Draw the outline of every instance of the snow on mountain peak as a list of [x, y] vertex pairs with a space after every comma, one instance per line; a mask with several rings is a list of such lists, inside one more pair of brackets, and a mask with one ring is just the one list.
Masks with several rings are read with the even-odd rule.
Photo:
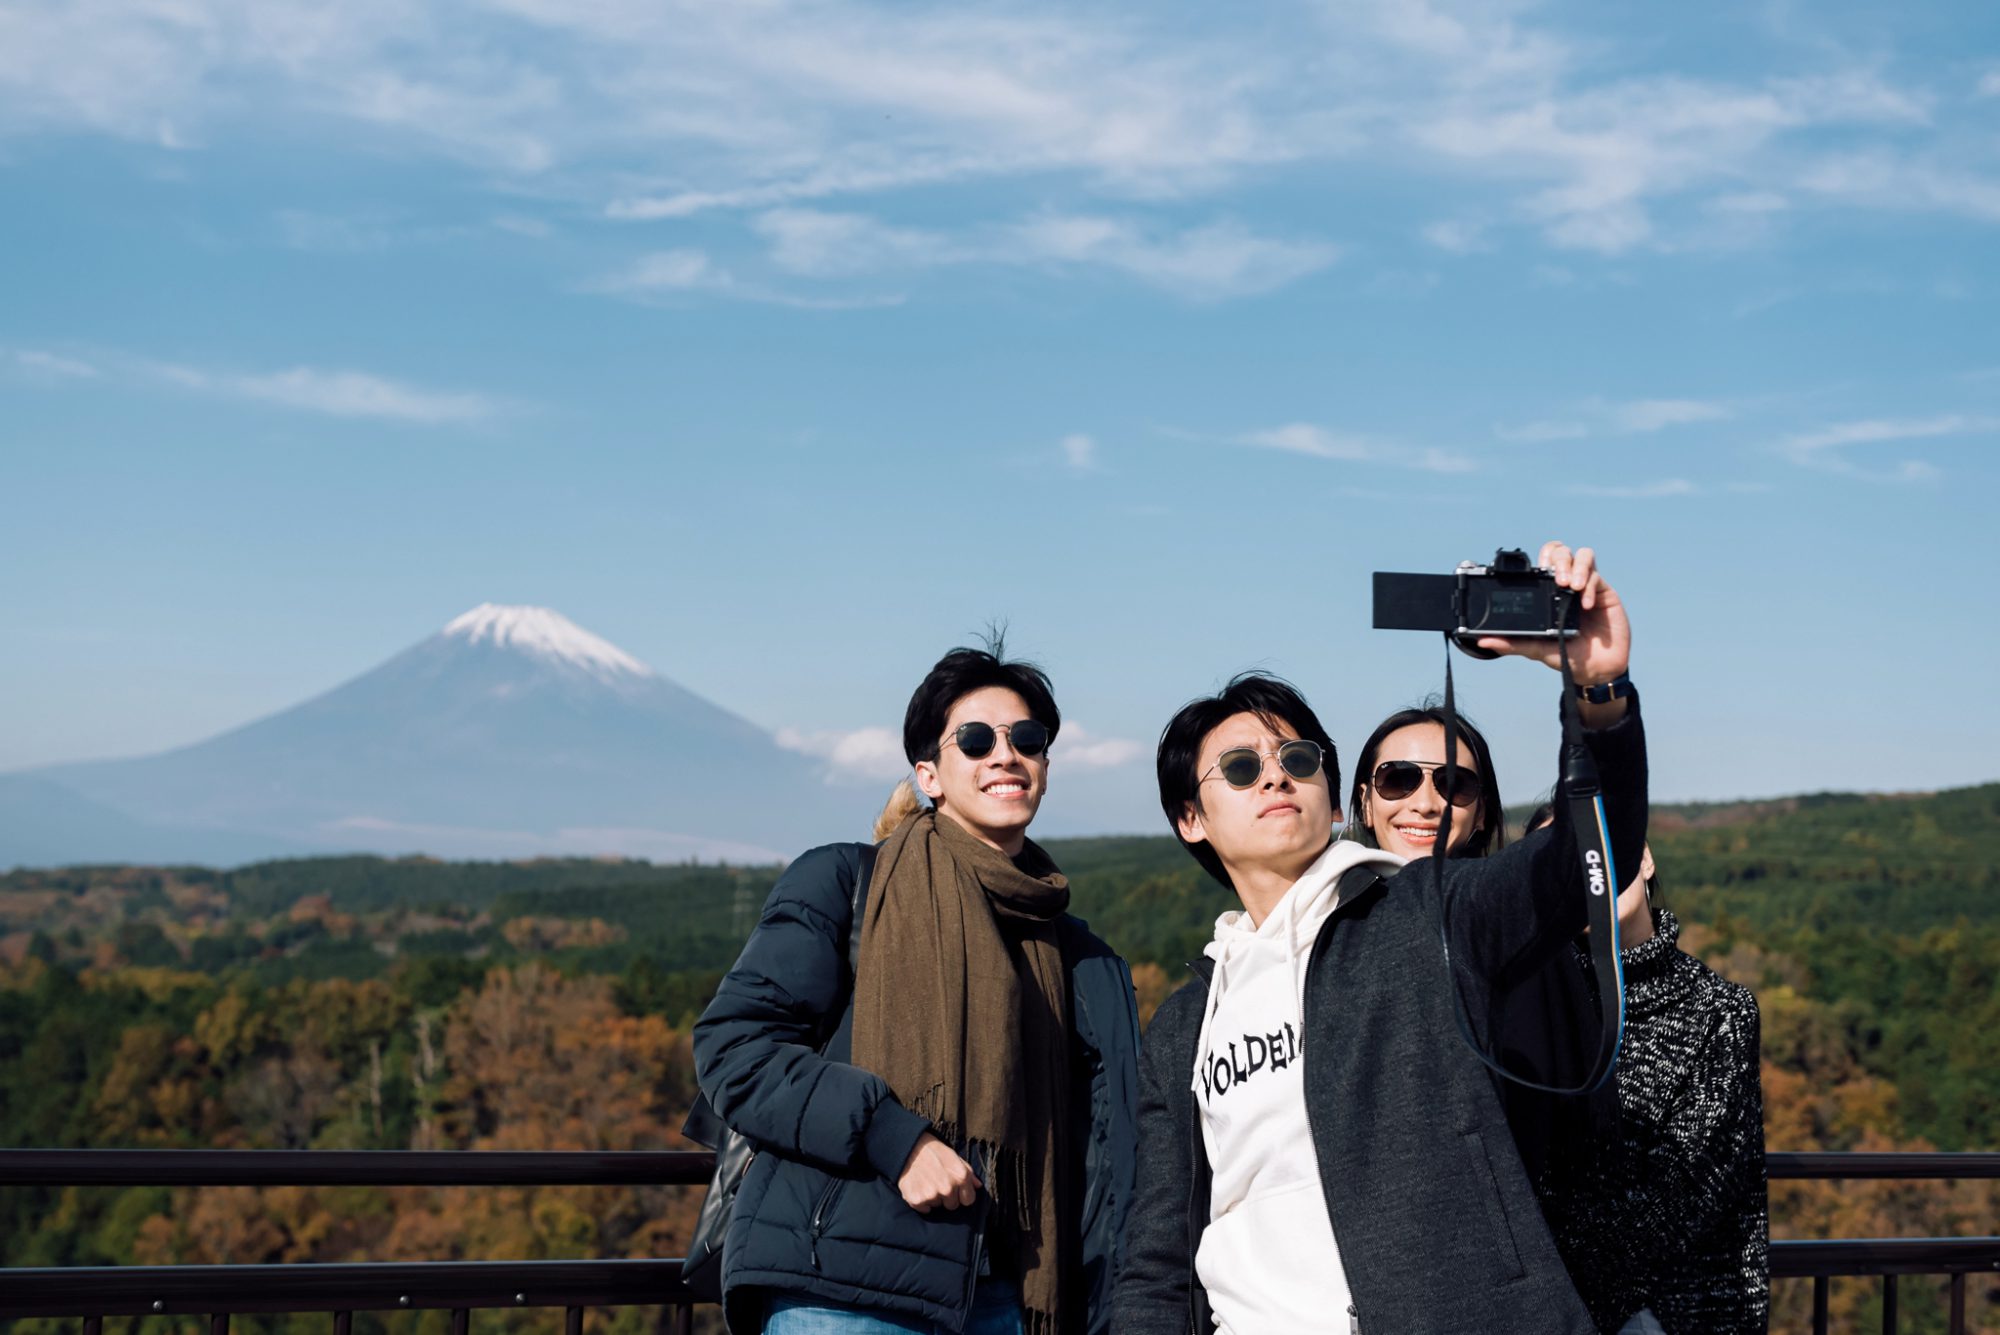
[[552, 609], [532, 606], [502, 605], [484, 603], [449, 622], [441, 633], [477, 644], [489, 641], [498, 647], [508, 647], [563, 661], [601, 676], [625, 674], [653, 676], [649, 668], [611, 643], [587, 631]]

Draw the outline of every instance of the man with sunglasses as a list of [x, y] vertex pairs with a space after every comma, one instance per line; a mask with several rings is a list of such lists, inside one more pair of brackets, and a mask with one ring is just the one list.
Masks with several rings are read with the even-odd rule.
[[1031, 664], [1005, 661], [997, 644], [947, 653], [918, 687], [906, 712], [903, 744], [927, 808], [900, 785], [880, 845], [833, 844], [801, 856], [781, 876], [748, 943], [693, 1033], [697, 1074], [712, 1107], [757, 1149], [740, 1187], [723, 1248], [724, 1310], [731, 1330], [783, 1335], [857, 1335], [917, 1329], [996, 1335], [1098, 1335], [1109, 1328], [1111, 1278], [1133, 1177], [1138, 1025], [1127, 966], [1068, 912], [1068, 882], [1027, 832], [1044, 794], [1060, 717], [1046, 676]]
[[[1441, 919], [1432, 866], [1332, 838], [1340, 817], [1338, 760], [1331, 738], [1298, 691], [1271, 677], [1247, 674], [1181, 710], [1163, 732], [1157, 760], [1162, 807], [1184, 848], [1240, 899], [1242, 911], [1222, 914], [1191, 982], [1162, 1005], [1147, 1032], [1141, 1064], [1140, 1169], [1113, 1327], [1122, 1335], [1283, 1335], [1287, 1332], [1363, 1332], [1367, 1335], [1584, 1335], [1595, 1330], [1544, 1225], [1488, 1071], [1461, 1040], [1446, 964], [1488, 978], [1534, 964], [1583, 928], [1587, 894], [1568, 818], [1490, 857], [1445, 864], [1450, 915]], [[1634, 866], [1644, 837], [1646, 790], [1643, 734], [1628, 679], [1630, 632], [1621, 602], [1596, 571], [1594, 553], [1549, 543], [1540, 559], [1578, 599], [1581, 632], [1571, 648], [1586, 742], [1599, 766], [1615, 859]], [[1486, 638], [1479, 648], [1560, 663], [1551, 645]], [[1484, 1015], [1472, 999], [1471, 1027], [1482, 1042]]]

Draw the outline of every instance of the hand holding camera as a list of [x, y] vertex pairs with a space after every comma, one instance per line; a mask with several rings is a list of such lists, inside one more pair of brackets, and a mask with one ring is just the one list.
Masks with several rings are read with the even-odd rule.
[[[1574, 635], [1569, 644], [1570, 666], [1579, 687], [1605, 684], [1626, 673], [1630, 665], [1631, 631], [1622, 602], [1597, 568], [1594, 550], [1588, 547], [1573, 551], [1562, 542], [1550, 541], [1542, 546], [1537, 564], [1553, 576], [1555, 588], [1570, 591], [1578, 608]], [[1561, 643], [1559, 638], [1487, 635], [1474, 638], [1473, 646], [1489, 654], [1530, 657], [1554, 669], [1561, 670]]]
[[[1565, 641], [1575, 683], [1583, 689], [1607, 685], [1629, 669], [1631, 633], [1622, 602], [1597, 569], [1594, 550], [1586, 547], [1573, 552], [1565, 543], [1551, 541], [1542, 545], [1536, 565], [1520, 550], [1502, 549], [1486, 567], [1467, 561], [1449, 576], [1379, 572], [1374, 575], [1374, 625], [1381, 629], [1442, 630], [1464, 651], [1478, 657], [1519, 656], [1532, 658], [1561, 671]], [[1583, 720], [1594, 727], [1614, 720], [1625, 711], [1622, 699], [1582, 702]]]

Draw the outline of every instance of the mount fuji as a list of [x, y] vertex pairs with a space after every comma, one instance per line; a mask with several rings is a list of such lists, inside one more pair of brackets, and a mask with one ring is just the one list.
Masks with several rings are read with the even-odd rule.
[[304, 703], [195, 744], [147, 757], [63, 765], [0, 778], [0, 866], [98, 860], [232, 861], [287, 852], [364, 851], [466, 857], [620, 854], [664, 860], [776, 860], [820, 841], [864, 837], [887, 788], [831, 785], [818, 761], [781, 746], [771, 733], [675, 684], [622, 650], [546, 608], [485, 604], [364, 675]]

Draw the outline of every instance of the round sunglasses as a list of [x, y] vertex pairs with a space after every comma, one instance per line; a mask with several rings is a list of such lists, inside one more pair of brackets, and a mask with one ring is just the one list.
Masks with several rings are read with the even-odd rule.
[[1012, 724], [993, 725], [982, 722], [970, 722], [959, 725], [947, 742], [956, 746], [969, 759], [982, 759], [992, 752], [996, 744], [998, 732], [1006, 732], [1012, 749], [1022, 757], [1035, 758], [1044, 754], [1051, 740], [1049, 727], [1037, 720], [1025, 719]]
[[[1218, 773], [1229, 786], [1238, 790], [1252, 788], [1261, 780], [1265, 765], [1265, 755], [1251, 748], [1232, 748], [1221, 753], [1209, 774]], [[1281, 744], [1275, 752], [1281, 770], [1296, 780], [1309, 779], [1320, 772], [1322, 765], [1322, 750], [1317, 743], [1306, 740], [1291, 740]]]
[[1390, 801], [1400, 801], [1413, 795], [1427, 780], [1439, 796], [1459, 808], [1471, 808], [1483, 796], [1483, 781], [1476, 771], [1461, 767], [1456, 771], [1449, 794], [1444, 791], [1443, 765], [1439, 763], [1404, 761], [1385, 761], [1375, 767], [1370, 785], [1378, 797]]

